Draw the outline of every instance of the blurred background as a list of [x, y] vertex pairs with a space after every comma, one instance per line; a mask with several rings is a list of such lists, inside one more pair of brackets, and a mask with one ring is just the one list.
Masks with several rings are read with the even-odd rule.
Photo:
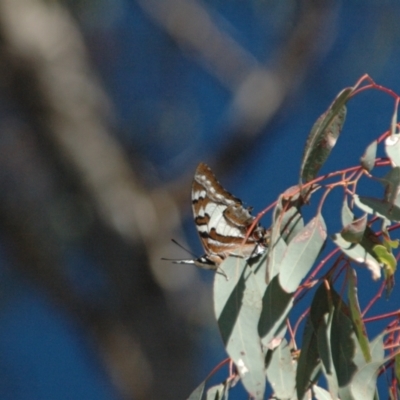
[[[170, 263], [159, 258], [189, 258], [184, 251], [169, 241], [172, 237], [201, 256], [202, 252], [191, 216], [190, 187], [194, 171], [200, 160], [210, 165], [224, 186], [258, 212], [272, 203], [283, 190], [297, 182], [304, 142], [312, 125], [342, 88], [352, 85], [366, 72], [378, 82], [400, 93], [400, 1], [253, 0], [0, 0], [0, 399], [185, 399], [225, 355], [212, 313], [212, 273]], [[389, 127], [394, 101], [381, 93], [369, 91], [351, 101], [343, 134], [323, 172], [356, 165], [367, 144]], [[380, 284], [372, 282], [368, 271], [359, 270], [367, 285], [375, 291]], [[262, 225], [271, 224], [268, 215]]]

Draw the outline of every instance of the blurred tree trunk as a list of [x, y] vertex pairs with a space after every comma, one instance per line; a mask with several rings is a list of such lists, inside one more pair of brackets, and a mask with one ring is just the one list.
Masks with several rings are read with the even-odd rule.
[[[89, 341], [95, 340], [106, 370], [126, 399], [154, 398], [173, 399], [184, 397], [193, 386], [190, 377], [192, 361], [191, 342], [177, 317], [167, 308], [164, 295], [154, 282], [147, 265], [146, 244], [159, 228], [157, 205], [140, 183], [126, 160], [123, 150], [110, 133], [107, 124], [110, 106], [90, 67], [80, 33], [68, 12], [60, 3], [40, 0], [0, 0], [0, 97], [5, 100], [0, 102], [0, 181], [4, 191], [0, 201], [0, 221], [6, 237], [13, 251], [14, 265], [47, 293], [56, 304], [69, 312], [87, 332]], [[109, 280], [109, 295], [100, 305], [88, 302], [72, 285], [65, 270], [64, 248], [74, 245], [77, 240], [98, 257]]]

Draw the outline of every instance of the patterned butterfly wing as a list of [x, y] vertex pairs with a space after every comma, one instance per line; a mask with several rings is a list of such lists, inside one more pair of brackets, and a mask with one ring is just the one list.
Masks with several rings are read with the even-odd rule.
[[192, 208], [196, 226], [206, 253], [202, 258], [216, 265], [216, 268], [228, 255], [235, 255], [243, 257], [247, 259], [257, 255], [265, 251], [266, 247], [265, 240], [265, 230], [258, 224], [244, 244], [243, 243], [249, 229], [254, 220], [248, 209], [244, 208], [241, 201], [223, 188], [217, 180], [209, 167], [205, 163], [200, 163], [196, 170], [192, 187]]

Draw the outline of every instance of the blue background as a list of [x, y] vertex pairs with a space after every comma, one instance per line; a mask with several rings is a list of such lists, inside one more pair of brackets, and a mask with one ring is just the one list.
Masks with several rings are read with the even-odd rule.
[[[84, 44], [92, 74], [107, 97], [109, 106], [105, 119], [110, 137], [117, 143], [143, 188], [150, 193], [159, 193], [158, 203], [173, 201], [178, 217], [162, 215], [163, 222], [152, 238], [134, 243], [105, 224], [96, 200], [82, 189], [79, 173], [53, 142], [39, 132], [23, 101], [9, 89], [6, 75], [0, 90], [0, 125], [7, 128], [10, 120], [21, 128], [0, 141], [1, 179], [2, 187], [0, 241], [0, 391], [1, 399], [57, 399], [184, 398], [225, 356], [212, 315], [211, 273], [161, 264], [159, 257], [187, 257], [183, 251], [166, 244], [172, 236], [181, 240], [197, 254], [202, 254], [190, 213], [190, 180], [199, 161], [208, 163], [226, 188], [259, 212], [273, 202], [282, 191], [297, 183], [304, 143], [313, 123], [343, 88], [354, 84], [366, 72], [377, 82], [399, 93], [400, 37], [400, 3], [396, 1], [298, 2], [247, 1], [239, 0], [194, 2], [233, 46], [213, 59], [222, 59], [235, 48], [242, 51], [238, 57], [247, 67], [248, 74], [259, 70], [270, 75], [271, 83], [264, 88], [272, 97], [275, 83], [281, 100], [262, 121], [246, 120], [237, 107], [243, 76], [228, 77], [228, 72], [235, 71], [234, 64], [225, 64], [220, 70], [187, 40], [168, 12], [160, 10], [164, 4], [175, 4], [172, 10], [184, 12], [186, 2], [105, 0], [99, 1], [71, 0], [66, 2], [45, 2], [45, 8], [60, 7], [69, 15]], [[348, 115], [342, 136], [321, 173], [357, 165], [367, 145], [389, 128], [394, 100], [378, 91], [367, 91], [348, 104]], [[331, 234], [340, 229], [340, 194], [332, 194], [323, 211]], [[359, 269], [361, 306], [366, 306], [369, 296], [379, 288], [366, 269]], [[34, 248], [39, 242], [49, 254], [49, 269], [31, 268], [29, 242]], [[41, 171], [53, 177], [52, 197], [41, 200], [46, 179], [35, 174], [36, 157], [44, 160]], [[398, 309], [398, 295], [394, 293], [389, 301], [381, 300], [372, 314]], [[206, 35], [202, 45], [211, 52], [217, 38], [202, 25], [197, 32]], [[7, 218], [9, 208], [24, 216], [24, 224], [13, 225], [13, 217]], [[59, 236], [46, 232], [43, 218], [58, 227]], [[58, 206], [60, 201], [74, 210], [67, 217]], [[44, 202], [39, 214], [32, 202]], [[381, 328], [371, 327], [370, 335], [374, 336]], [[160, 12], [161, 19], [153, 18], [151, 12]], [[262, 222], [267, 227], [271, 221], [268, 215]], [[143, 374], [135, 387], [137, 371]], [[239, 387], [236, 398], [245, 398]], [[25, 147], [35, 155], [27, 158]], [[24, 236], [25, 223], [30, 233]], [[32, 130], [32, 139], [24, 130]], [[292, 49], [293, 38], [298, 40]]]

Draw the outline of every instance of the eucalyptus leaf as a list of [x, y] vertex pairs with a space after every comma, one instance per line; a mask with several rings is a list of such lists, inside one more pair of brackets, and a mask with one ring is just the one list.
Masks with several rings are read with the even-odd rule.
[[362, 167], [366, 169], [367, 171], [371, 172], [375, 164], [377, 149], [377, 142], [375, 139], [367, 148], [364, 154], [361, 158], [361, 163]]
[[283, 328], [286, 328], [285, 321], [293, 305], [293, 294], [285, 292], [280, 285], [278, 276], [275, 276], [270, 283], [267, 288], [262, 299], [262, 310], [258, 325], [258, 331], [264, 348], [274, 349], [274, 339], [283, 337], [284, 332]]
[[353, 197], [356, 205], [361, 209], [366, 212], [370, 214], [376, 215], [382, 218], [386, 218], [393, 221], [400, 221], [400, 207], [390, 203], [388, 201], [375, 198], [355, 195]]
[[325, 242], [327, 236], [325, 223], [321, 214], [318, 214], [301, 230], [297, 234], [289, 244], [281, 263], [279, 278], [280, 283], [283, 289], [290, 293], [296, 290], [313, 265], [318, 256], [321, 249]]
[[400, 355], [399, 353], [395, 356], [394, 361], [394, 369], [397, 382], [397, 385], [399, 388], [400, 384]]
[[304, 226], [304, 221], [300, 212], [299, 207], [293, 206], [286, 210], [283, 214], [280, 226], [281, 235], [285, 242], [289, 243]]
[[229, 257], [221, 264], [228, 279], [220, 274], [215, 274], [214, 281], [214, 309], [224, 344], [227, 343], [231, 334], [240, 311], [245, 289], [245, 279], [244, 275], [245, 269], [248, 276], [249, 272], [247, 264], [244, 259], [233, 257]]
[[332, 400], [332, 398], [329, 392], [326, 390], [316, 385], [313, 385], [312, 390], [316, 399], [319, 400]]
[[206, 380], [202, 382], [201, 383], [190, 395], [187, 400], [200, 400], [202, 399], [206, 383]]
[[376, 245], [373, 249], [379, 261], [386, 266], [386, 273], [390, 276], [391, 276], [395, 273], [397, 264], [396, 258], [394, 257], [393, 253], [389, 252], [385, 246], [381, 245]]
[[287, 248], [287, 244], [279, 233], [274, 237], [274, 231], [272, 234], [273, 239], [271, 241], [270, 246], [268, 252], [266, 263], [266, 283], [270, 282], [279, 272], [284, 255]]
[[267, 264], [267, 259], [270, 249], [267, 250], [269, 251], [265, 253], [261, 256], [255, 259], [249, 260], [248, 261], [251, 268], [253, 272], [254, 277], [259, 290], [260, 296], [264, 294], [266, 290], [268, 285], [267, 285], [265, 280]]
[[354, 376], [351, 383], [350, 387], [351, 393], [354, 399], [373, 400], [374, 398], [376, 387], [376, 383], [379, 370], [383, 363], [378, 361], [378, 362], [373, 361], [373, 362], [367, 364], [358, 371]]
[[266, 273], [265, 280], [267, 284], [272, 280], [274, 276], [274, 272], [277, 271], [280, 265], [281, 258], [281, 248], [284, 243], [281, 237], [280, 231], [281, 217], [283, 210], [282, 200], [282, 196], [280, 196], [274, 209], [273, 216], [273, 220], [271, 228], [269, 248], [268, 251], [266, 263]]
[[356, 325], [352, 318], [352, 314], [351, 310], [341, 297], [337, 293], [333, 291], [332, 300], [335, 307], [332, 320], [331, 337], [331, 343], [333, 359], [340, 389], [340, 397], [344, 399], [350, 396], [348, 386], [354, 373], [366, 364], [360, 344], [357, 335]]
[[383, 184], [385, 188], [385, 201], [389, 202], [390, 204], [394, 204], [399, 206], [398, 202], [400, 183], [400, 167], [395, 167], [390, 169], [388, 173], [382, 178], [380, 180]]
[[310, 387], [313, 381], [312, 377], [317, 375], [316, 371], [321, 370], [320, 360], [317, 343], [317, 336], [314, 330], [314, 328], [309, 314], [306, 321], [302, 341], [302, 346], [296, 372], [296, 384], [297, 398], [301, 400], [304, 398], [305, 394]]
[[228, 397], [227, 388], [225, 384], [221, 383], [222, 384], [219, 384], [209, 388], [207, 392], [206, 399], [207, 400], [228, 400]]
[[370, 248], [365, 243], [368, 239], [363, 240], [362, 244], [357, 244], [351, 243], [345, 240], [340, 233], [332, 235], [332, 239], [337, 246], [341, 249], [341, 251], [354, 261], [358, 263], [364, 263], [371, 272], [372, 274], [372, 278], [375, 280], [379, 279], [381, 275], [381, 267], [380, 263], [375, 256]]
[[[342, 389], [345, 389], [346, 386], [350, 384], [353, 375], [357, 370], [357, 366], [354, 361], [354, 357], [356, 353], [356, 346], [359, 346], [353, 326], [352, 321], [342, 312], [343, 304], [336, 304], [336, 306], [333, 314], [330, 339], [331, 343], [332, 358], [334, 366], [339, 387], [339, 397], [343, 399]], [[361, 349], [357, 352], [361, 355]], [[362, 360], [364, 365], [366, 363]]]
[[339, 398], [342, 400], [353, 400], [351, 395], [350, 386], [353, 377], [361, 367], [363, 367], [366, 363], [356, 335], [355, 327], [350, 317], [350, 310], [336, 291], [321, 284], [316, 293], [313, 300], [310, 311], [310, 319], [316, 333], [317, 339], [318, 352], [322, 363], [322, 367], [332, 398]]
[[385, 149], [386, 153], [390, 160], [393, 167], [398, 166], [400, 166], [400, 134], [396, 133], [398, 134], [393, 134], [386, 138], [385, 143]]
[[274, 392], [274, 397], [281, 399], [291, 399], [295, 392], [295, 372], [290, 349], [286, 340], [284, 338], [279, 346], [272, 352], [272, 356], [266, 370], [267, 378]]
[[341, 218], [343, 227], [344, 227], [352, 223], [354, 219], [354, 215], [352, 211], [350, 209], [347, 202], [347, 199], [345, 199], [342, 205], [341, 214]]
[[267, 265], [266, 282], [271, 281], [273, 277], [279, 273], [281, 261], [284, 253], [287, 247], [287, 245], [291, 240], [304, 226], [304, 221], [298, 208], [293, 204], [286, 202], [285, 208], [283, 204], [285, 198], [281, 195], [278, 200], [273, 215], [273, 221], [271, 229], [269, 249], [267, 259]]
[[222, 398], [223, 394], [224, 387], [223, 384], [219, 384], [214, 386], [213, 386], [208, 389], [207, 392], [206, 396], [206, 400], [219, 400]]
[[385, 331], [383, 331], [372, 340], [370, 344], [371, 353], [372, 359], [374, 362], [378, 362], [383, 363], [384, 361], [385, 352], [384, 347], [384, 336], [388, 333]]
[[358, 300], [357, 276], [356, 272], [353, 268], [349, 268], [347, 276], [348, 278], [348, 297], [349, 301], [350, 311], [356, 334], [359, 343], [366, 363], [372, 360], [371, 352], [364, 322], [361, 313]]
[[317, 341], [318, 349], [321, 359], [321, 364], [325, 377], [327, 381], [330, 394], [334, 398], [339, 398], [339, 386], [337, 377], [332, 358], [331, 339], [331, 327], [333, 312], [333, 308], [329, 313], [325, 313], [322, 318], [319, 324], [317, 332]]
[[354, 88], [346, 88], [340, 92], [328, 109], [321, 115], [315, 123], [308, 137], [303, 156], [300, 172], [300, 183], [306, 183], [314, 179], [322, 165], [324, 164], [337, 140], [345, 120], [347, 110], [345, 105], [349, 99]]
[[[312, 376], [314, 376], [316, 370], [321, 368], [321, 360], [331, 369], [330, 352], [323, 349], [325, 354], [321, 355], [320, 350], [321, 339], [326, 343], [325, 348], [329, 346], [329, 340], [327, 340], [327, 332], [325, 316], [330, 313], [332, 305], [331, 306], [325, 286], [322, 283], [315, 292], [311, 305], [310, 312], [307, 318], [303, 334], [302, 348], [300, 354], [296, 374], [296, 383], [297, 397], [302, 400], [304, 395], [309, 388], [312, 382]], [[323, 326], [322, 330], [319, 328]]]
[[367, 214], [365, 214], [365, 215], [359, 218], [354, 220], [349, 224], [343, 228], [341, 232], [341, 236], [348, 242], [353, 243], [360, 243], [362, 240], [364, 236], [365, 230], [367, 226]]
[[391, 135], [395, 135], [396, 133], [397, 128], [397, 124], [398, 118], [397, 119], [398, 109], [398, 105], [397, 103], [393, 113], [391, 121], [391, 125], [390, 132], [391, 130]]
[[316, 292], [313, 299], [310, 310], [310, 317], [317, 339], [318, 352], [321, 360], [321, 366], [328, 384], [330, 395], [334, 398], [338, 398], [339, 388], [339, 383], [335, 363], [337, 355], [333, 355], [333, 348], [337, 351], [338, 344], [336, 336], [337, 316], [339, 311], [343, 306], [343, 301], [336, 291], [332, 287], [331, 285], [327, 286], [322, 282]]
[[257, 325], [260, 317], [262, 306], [262, 300], [258, 285], [251, 268], [243, 258], [229, 257], [220, 265], [230, 280], [222, 279], [216, 273], [214, 284], [214, 308], [223, 341], [230, 357], [235, 364], [241, 378], [243, 385], [249, 394], [255, 399], [263, 399], [265, 389], [264, 358], [260, 339], [258, 334]]

